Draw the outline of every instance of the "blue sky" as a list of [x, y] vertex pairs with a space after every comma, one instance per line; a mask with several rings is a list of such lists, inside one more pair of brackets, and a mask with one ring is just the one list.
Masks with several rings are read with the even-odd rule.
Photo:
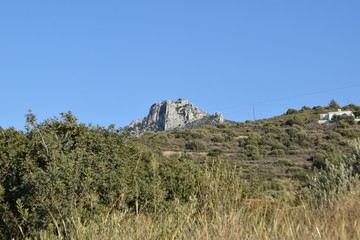
[[264, 0], [248, 1], [234, 0], [132, 1], [106, 0], [102, 1], [86, 0], [69, 1], [21, 0], [0, 2], [0, 126], [6, 128], [12, 126], [23, 130], [26, 112], [30, 109], [42, 120], [70, 110], [77, 116], [80, 122], [104, 125], [116, 124], [119, 128], [147, 115], [150, 106], [155, 102], [185, 98], [208, 113], [223, 112], [226, 119], [237, 121], [253, 120], [253, 105], [258, 119], [271, 117], [282, 114], [289, 108], [299, 109], [303, 106], [325, 106], [334, 98], [341, 106], [351, 103], [360, 105], [360, 1], [302, 0]]

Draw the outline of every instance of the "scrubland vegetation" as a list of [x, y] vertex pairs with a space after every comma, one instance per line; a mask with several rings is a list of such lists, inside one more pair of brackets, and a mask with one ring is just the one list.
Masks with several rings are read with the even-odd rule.
[[[27, 115], [26, 131], [18, 131], [12, 128], [0, 130], [0, 238], [5, 239], [208, 239], [360, 239], [360, 181], [360, 128], [351, 118], [338, 118], [336, 122], [320, 125], [315, 123], [319, 114], [338, 107], [333, 101], [328, 107], [304, 107], [300, 110], [290, 109], [284, 115], [268, 119], [243, 123], [227, 122], [216, 127], [210, 126], [199, 129], [179, 130], [172, 132], [149, 132], [140, 137], [128, 136], [119, 129], [80, 124], [70, 112], [61, 114], [60, 118], [54, 118], [38, 123], [32, 112]], [[359, 113], [360, 107], [349, 104], [346, 108]]]

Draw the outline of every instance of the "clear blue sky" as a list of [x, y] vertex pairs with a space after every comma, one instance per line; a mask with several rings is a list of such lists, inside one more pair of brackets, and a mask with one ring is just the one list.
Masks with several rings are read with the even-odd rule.
[[0, 1], [0, 126], [6, 128], [12, 126], [22, 130], [25, 122], [24, 114], [31, 108], [39, 120], [59, 116], [60, 112], [73, 111], [81, 122], [107, 126], [113, 123], [120, 127], [127, 125], [133, 120], [146, 116], [151, 105], [156, 102], [184, 98], [211, 114], [218, 111], [222, 112], [227, 120], [244, 121], [253, 118], [252, 106], [255, 106], [256, 118], [267, 118], [282, 114], [289, 108], [299, 109], [303, 106], [325, 106], [334, 98], [341, 106], [351, 103], [360, 105], [360, 1], [302, 0], [221, 0], [184, 0], [180, 1], [160, 0], [133, 1], [105, 0], [101, 1], [85, 0], [64, 0], [60, 1], [38, 0]]

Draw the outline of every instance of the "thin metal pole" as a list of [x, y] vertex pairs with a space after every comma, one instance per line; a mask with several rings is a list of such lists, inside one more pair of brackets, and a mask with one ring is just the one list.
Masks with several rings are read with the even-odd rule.
[[254, 121], [256, 121], [255, 110], [255, 106], [253, 104], [253, 115]]

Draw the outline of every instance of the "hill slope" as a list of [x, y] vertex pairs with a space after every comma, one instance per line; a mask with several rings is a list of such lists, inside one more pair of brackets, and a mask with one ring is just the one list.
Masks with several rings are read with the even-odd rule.
[[[289, 109], [286, 114], [274, 118], [242, 123], [226, 122], [197, 129], [177, 129], [173, 131], [146, 132], [141, 136], [126, 136], [122, 131], [111, 126], [107, 128], [91, 125], [79, 124], [71, 112], [61, 114], [61, 118], [48, 119], [38, 124], [33, 113], [27, 114], [27, 132], [0, 128], [0, 239], [114, 239], [123, 238], [146, 239], [200, 239], [204, 238], [219, 239], [235, 239], [239, 236], [250, 239], [309, 239], [321, 234], [323, 239], [359, 239], [360, 235], [358, 225], [360, 214], [353, 210], [359, 207], [360, 191], [360, 140], [351, 140], [360, 136], [360, 126], [351, 118], [340, 116], [333, 122], [320, 125], [317, 121], [320, 113], [333, 111], [330, 105], [328, 108], [316, 107], [312, 109], [304, 107], [300, 110]], [[360, 107], [353, 105], [344, 107], [358, 114]], [[288, 224], [279, 226], [279, 222]]]
[[[300, 110], [290, 109], [284, 115], [256, 121], [248, 121], [244, 123], [225, 122], [212, 126], [207, 126], [197, 129], [180, 129], [170, 132], [148, 132], [140, 137], [133, 138], [133, 140], [161, 152], [164, 158], [169, 158], [173, 155], [186, 154], [196, 161], [201, 161], [210, 157], [219, 157], [236, 163], [250, 173], [256, 172], [265, 177], [287, 177], [304, 178], [313, 166], [321, 168], [325, 161], [335, 161], [346, 152], [346, 141], [360, 136], [360, 125], [348, 119], [340, 119], [336, 122], [321, 124], [317, 123], [320, 114], [335, 110], [330, 107], [304, 107]], [[348, 105], [343, 108], [358, 113], [359, 107], [354, 105]]]

